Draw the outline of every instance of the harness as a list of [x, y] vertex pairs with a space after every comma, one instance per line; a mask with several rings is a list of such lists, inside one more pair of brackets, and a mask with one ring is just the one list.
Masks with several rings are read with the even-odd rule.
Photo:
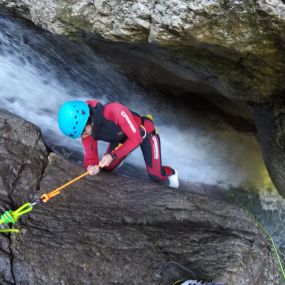
[[[144, 116], [140, 116], [142, 121], [140, 128], [142, 138], [145, 139], [145, 138], [147, 134], [145, 127], [144, 126], [145, 120], [149, 120], [153, 122], [153, 116], [150, 114]], [[155, 129], [150, 133], [148, 134], [151, 138], [152, 137], [158, 134], [157, 130]], [[142, 132], [141, 130], [142, 128]]]

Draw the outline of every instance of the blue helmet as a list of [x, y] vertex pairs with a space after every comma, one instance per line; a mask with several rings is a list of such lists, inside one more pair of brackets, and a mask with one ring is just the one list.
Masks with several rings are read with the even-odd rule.
[[90, 113], [89, 108], [87, 103], [83, 101], [68, 101], [63, 104], [60, 108], [58, 114], [58, 124], [60, 129], [63, 133], [65, 135], [74, 139], [80, 137], [84, 129], [89, 117]]

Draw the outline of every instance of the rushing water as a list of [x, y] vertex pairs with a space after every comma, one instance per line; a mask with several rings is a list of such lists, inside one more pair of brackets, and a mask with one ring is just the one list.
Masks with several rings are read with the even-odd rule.
[[[128, 80], [118, 68], [98, 56], [88, 47], [82, 43], [76, 43], [51, 35], [17, 19], [13, 19], [6, 15], [0, 15], [0, 107], [18, 115], [37, 125], [41, 128], [45, 139], [52, 148], [57, 149], [68, 146], [69, 149], [82, 153], [80, 140], [72, 140], [65, 137], [59, 132], [57, 125], [57, 110], [62, 103], [67, 100], [97, 98], [103, 102], [114, 101], [119, 101], [125, 104], [133, 110], [142, 114], [153, 113], [162, 141], [162, 153], [164, 164], [169, 165], [177, 169], [182, 180], [186, 181], [218, 185], [228, 188], [254, 189], [254, 195], [251, 190], [238, 198], [247, 204], [267, 225], [280, 246], [284, 246], [285, 239], [282, 234], [284, 227], [283, 219], [285, 206], [283, 201], [274, 190], [263, 163], [258, 143], [254, 134], [239, 132], [227, 125], [220, 126], [221, 120], [210, 119], [191, 111], [191, 104], [173, 104], [154, 93], [145, 90]], [[128, 159], [129, 163], [134, 164], [138, 167], [144, 165], [140, 150], [136, 150]], [[100, 144], [100, 154], [104, 151], [105, 144]]]

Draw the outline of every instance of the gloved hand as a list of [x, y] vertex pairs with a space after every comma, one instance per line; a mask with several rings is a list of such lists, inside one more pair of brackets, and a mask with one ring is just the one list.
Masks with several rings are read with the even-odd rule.
[[109, 154], [107, 154], [103, 156], [99, 164], [99, 165], [101, 168], [106, 167], [108, 167], [111, 163], [113, 160], [112, 156]]
[[99, 165], [89, 165], [87, 168], [87, 170], [90, 176], [91, 174], [92, 176], [98, 174], [100, 169]]

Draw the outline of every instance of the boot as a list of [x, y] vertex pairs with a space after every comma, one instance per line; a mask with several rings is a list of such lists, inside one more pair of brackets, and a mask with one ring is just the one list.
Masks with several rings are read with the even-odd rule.
[[174, 170], [174, 174], [170, 175], [168, 178], [168, 186], [172, 188], [179, 188], [179, 185], [178, 174], [177, 170], [173, 169]]

